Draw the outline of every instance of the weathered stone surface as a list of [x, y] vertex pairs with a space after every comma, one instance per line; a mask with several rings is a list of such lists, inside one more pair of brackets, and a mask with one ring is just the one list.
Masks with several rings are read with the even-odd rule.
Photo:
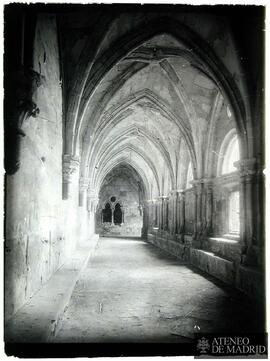
[[189, 262], [190, 258], [190, 249], [189, 245], [177, 242], [174, 240], [170, 239], [170, 237], [166, 237], [166, 235], [162, 236], [150, 234], [148, 234], [147, 237], [148, 242], [171, 254], [175, 256], [182, 261], [187, 262]]
[[[97, 232], [103, 235], [120, 235], [141, 236], [143, 224], [143, 194], [140, 186], [133, 177], [133, 175], [127, 167], [119, 167], [110, 172], [105, 179], [99, 194], [99, 205], [96, 216]], [[121, 204], [121, 210], [122, 214], [121, 219], [121, 224], [115, 224], [114, 215], [116, 204]], [[109, 202], [111, 209], [111, 222], [103, 222], [103, 214], [105, 207]]]
[[[62, 195], [62, 92], [60, 84], [59, 58], [57, 45], [56, 24], [54, 17], [43, 16], [38, 23], [38, 30], [35, 42], [34, 64], [35, 70], [44, 77], [44, 81], [34, 94], [34, 100], [41, 110], [37, 117], [28, 117], [24, 122], [22, 128], [26, 135], [22, 138], [21, 149], [21, 166], [17, 173], [7, 177], [6, 234], [6, 316], [10, 316], [34, 293], [42, 286], [61, 265], [65, 259], [70, 247], [67, 241], [68, 235], [65, 231], [63, 222]], [[46, 64], [42, 59], [46, 52]]]
[[239, 242], [240, 241], [229, 240], [231, 239], [219, 238], [209, 238], [204, 241], [207, 250], [208, 249], [212, 252], [219, 256], [232, 261], [239, 263], [241, 262], [241, 248]]
[[[141, 236], [157, 247], [177, 257], [178, 261], [190, 263], [217, 278], [240, 289], [253, 298], [263, 297], [262, 271], [264, 264], [264, 223], [263, 126], [263, 63], [262, 46], [264, 17], [262, 9], [242, 7], [240, 27], [238, 10], [233, 7], [200, 11], [190, 7], [169, 6], [165, 11], [138, 8], [133, 12], [117, 6], [113, 12], [94, 7], [60, 8], [50, 7], [50, 11], [41, 11], [39, 7], [7, 5], [5, 27], [5, 120], [7, 163], [12, 160], [12, 167], [7, 166], [6, 189], [5, 279], [6, 317], [10, 317], [57, 272], [79, 246], [86, 246], [96, 235]], [[103, 219], [106, 203], [111, 208], [111, 219]], [[231, 148], [231, 142], [236, 139], [236, 148]], [[222, 171], [227, 161], [229, 172]], [[16, 145], [11, 141], [13, 134]]]
[[[205, 277], [179, 260], [153, 246], [138, 239], [122, 238], [110, 238], [100, 238], [98, 249], [95, 256], [82, 273], [80, 279], [76, 285], [69, 307], [63, 319], [62, 326], [53, 341], [58, 342], [153, 342], [184, 343], [192, 340], [194, 336], [194, 326], [200, 332], [219, 333], [255, 332], [263, 327], [260, 321], [261, 315], [246, 297], [220, 282], [214, 282], [210, 276]], [[250, 321], [250, 312], [257, 312], [257, 317]]]
[[235, 270], [233, 262], [222, 258], [217, 256], [210, 252], [205, 251], [191, 248], [190, 253], [190, 260], [191, 264], [212, 275], [228, 284], [234, 285], [235, 274]]
[[59, 269], [55, 273], [45, 285], [12, 317], [6, 321], [5, 334], [5, 342], [25, 343], [40, 342], [49, 342], [54, 336], [57, 331], [60, 327], [63, 316], [69, 304], [70, 298], [76, 283], [81, 273], [86, 266], [90, 258], [93, 257], [98, 246], [99, 237], [93, 237], [86, 247], [80, 247], [75, 251], [70, 259]]

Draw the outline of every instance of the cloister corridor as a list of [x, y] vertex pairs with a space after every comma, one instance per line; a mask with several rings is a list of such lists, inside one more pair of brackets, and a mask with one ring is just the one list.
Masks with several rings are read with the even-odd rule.
[[251, 323], [248, 316], [253, 311], [248, 302], [243, 301], [243, 296], [213, 279], [204, 275], [191, 267], [181, 263], [174, 257], [139, 239], [133, 238], [117, 238], [105, 237], [100, 239], [95, 255], [84, 270], [74, 289], [70, 302], [59, 330], [53, 341], [77, 343], [84, 342], [96, 343], [127, 342], [183, 343], [192, 342], [196, 332], [210, 333], [219, 332], [229, 333], [246, 332], [255, 332], [260, 329], [261, 321], [259, 316]]
[[[266, 291], [265, 192], [264, 65], [265, 6], [220, 6], [113, 4], [23, 4], [11, 3], [4, 6], [4, 95], [5, 238], [4, 243], [4, 340], [7, 354], [34, 357], [57, 356], [56, 348], [67, 350], [75, 357], [89, 355], [98, 344], [103, 358], [107, 349], [101, 345], [133, 344], [137, 353], [136, 343], [152, 346], [151, 355], [160, 355], [157, 345], [166, 345], [169, 352], [176, 346], [174, 355], [185, 355], [184, 345], [190, 346], [189, 355], [196, 355], [196, 341], [205, 334], [256, 334], [264, 348], [266, 332]], [[24, 354], [19, 352], [21, 347], [28, 351]]]

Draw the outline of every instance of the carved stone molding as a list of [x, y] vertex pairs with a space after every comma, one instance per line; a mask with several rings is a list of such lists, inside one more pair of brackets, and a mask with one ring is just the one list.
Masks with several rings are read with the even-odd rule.
[[78, 156], [64, 155], [63, 158], [63, 182], [66, 183], [70, 183], [73, 181], [74, 177], [73, 177], [77, 172], [79, 168], [80, 161]]
[[43, 77], [38, 73], [31, 69], [22, 67], [22, 68], [10, 72], [5, 75], [5, 88], [4, 111], [5, 133], [5, 169], [8, 174], [14, 174], [19, 169], [20, 163], [20, 137], [25, 135], [22, 129], [23, 124], [26, 118], [31, 116], [36, 118], [39, 113], [39, 109], [37, 105], [33, 100], [33, 96], [36, 90], [42, 83]]
[[158, 199], [161, 200], [167, 200], [170, 198], [167, 196], [159, 196]]
[[184, 195], [185, 190], [181, 189], [175, 189], [171, 191], [170, 194], [170, 198], [179, 200], [180, 196], [183, 195]]
[[10, 125], [19, 130], [22, 128], [23, 122], [27, 117], [31, 116], [36, 117], [39, 113], [39, 109], [37, 105], [33, 100], [33, 96], [38, 87], [43, 83], [44, 77], [32, 69], [22, 67], [22, 68], [7, 75], [8, 80], [7, 83], [6, 99], [7, 113], [8, 111], [7, 117], [13, 122]]

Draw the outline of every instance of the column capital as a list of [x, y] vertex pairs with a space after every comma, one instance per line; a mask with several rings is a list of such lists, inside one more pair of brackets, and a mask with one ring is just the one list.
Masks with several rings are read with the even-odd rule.
[[173, 195], [181, 194], [185, 192], [185, 189], [173, 189], [175, 190], [171, 190], [170, 194]]
[[163, 196], [159, 196], [158, 199], [164, 200], [168, 200], [170, 198], [167, 196], [161, 195]]
[[193, 186], [200, 186], [204, 183], [204, 179], [202, 177], [201, 179], [197, 179], [190, 181], [190, 184]]
[[212, 177], [210, 178], [204, 178], [202, 179], [204, 184], [207, 185], [212, 185], [214, 180], [214, 178]]
[[212, 184], [215, 178], [214, 177], [210, 177], [208, 178], [203, 178], [197, 179], [190, 181], [191, 184], [196, 186], [197, 185], [208, 184]]
[[72, 183], [73, 177], [78, 171], [79, 170], [80, 160], [78, 156], [73, 156], [68, 154], [64, 154], [66, 155], [63, 155], [63, 166], [62, 170], [63, 172], [63, 181], [66, 183], [70, 183], [71, 181]]

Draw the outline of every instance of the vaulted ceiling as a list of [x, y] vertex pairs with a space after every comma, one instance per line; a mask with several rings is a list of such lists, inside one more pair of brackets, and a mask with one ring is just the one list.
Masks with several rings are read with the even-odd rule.
[[[171, 190], [185, 187], [187, 169], [191, 160], [194, 178], [202, 177], [205, 166], [204, 161], [209, 135], [214, 122], [234, 122], [235, 113], [221, 80], [205, 60], [197, 54], [195, 47], [171, 34], [170, 24], [162, 25], [161, 29], [144, 41], [139, 41], [136, 47], [131, 43], [129, 50], [121, 52], [115, 45], [118, 38], [125, 36], [118, 24], [120, 20], [112, 21], [109, 16], [103, 18], [103, 23], [97, 15], [97, 20], [91, 19], [96, 25], [99, 21], [92, 46], [87, 42], [82, 20], [72, 21], [67, 16], [65, 25], [68, 29], [63, 42], [66, 47], [64, 57], [68, 58], [64, 71], [66, 90], [66, 130], [67, 138], [65, 151], [78, 154], [81, 160], [81, 176], [90, 178], [90, 187], [98, 192], [107, 175], [116, 167], [125, 165], [133, 167], [143, 180], [148, 198], [168, 194]], [[77, 54], [76, 76], [72, 77], [71, 61], [75, 62], [75, 54]], [[164, 31], [167, 25], [170, 31]], [[128, 49], [125, 42], [122, 47]], [[117, 59], [115, 53], [121, 53]], [[242, 125], [234, 124], [238, 129]], [[228, 34], [226, 41], [231, 41]], [[106, 28], [105, 34], [101, 32]]]

